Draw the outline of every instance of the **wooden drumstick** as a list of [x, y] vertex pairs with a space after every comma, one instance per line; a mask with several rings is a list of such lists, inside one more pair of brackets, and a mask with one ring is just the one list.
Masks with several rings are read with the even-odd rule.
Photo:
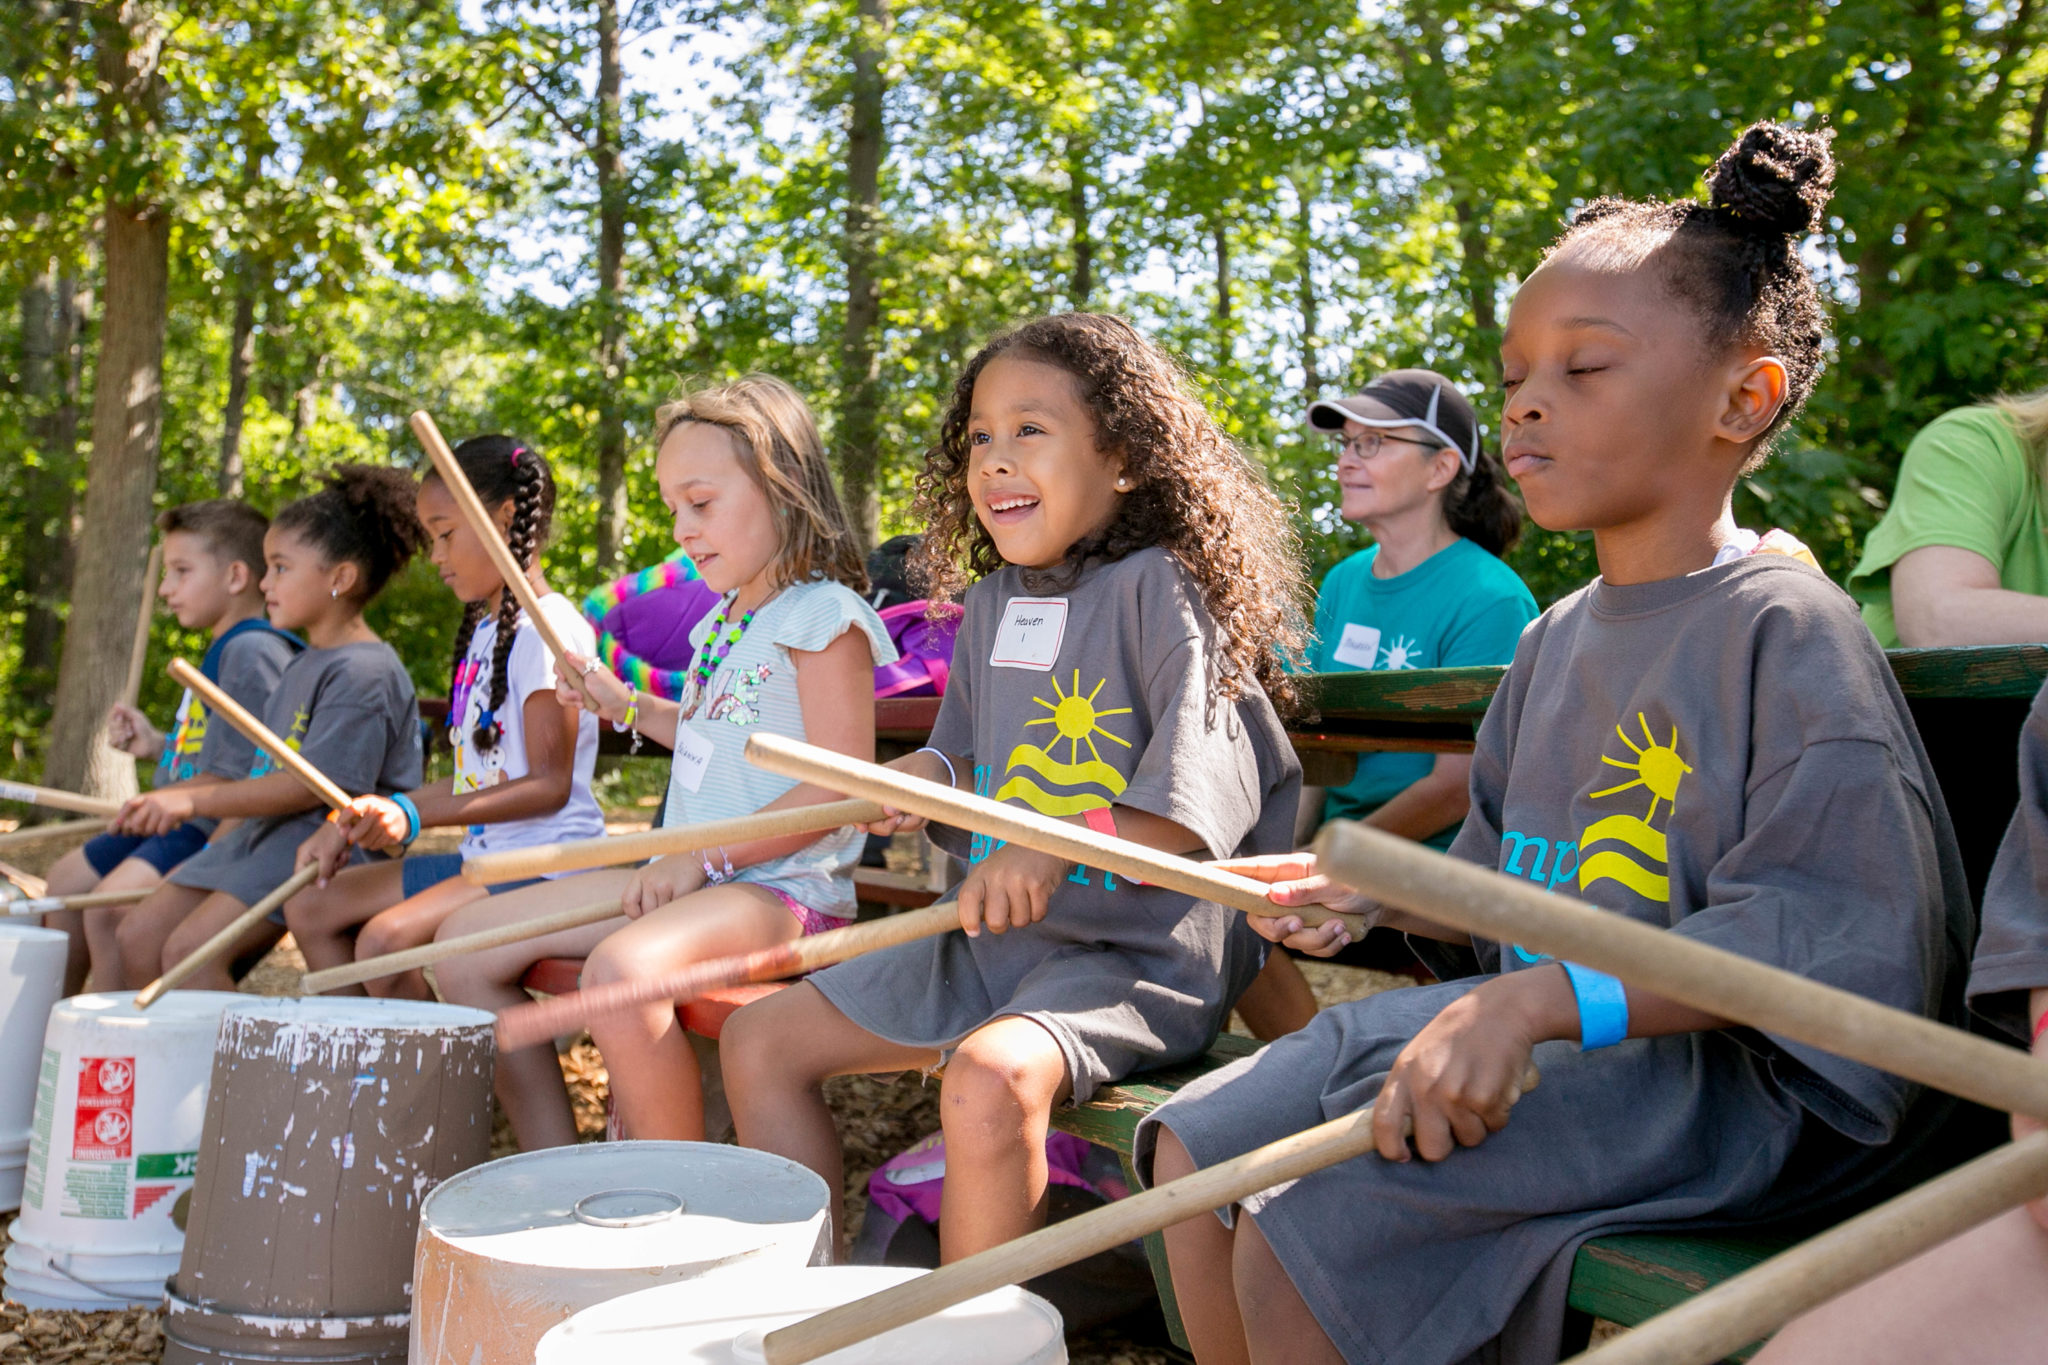
[[[929, 1274], [768, 1333], [761, 1344], [768, 1365], [800, 1365], [996, 1289], [1030, 1279], [1374, 1150], [1373, 1105], [1279, 1140], [945, 1266]], [[1515, 1098], [1538, 1085], [1534, 1067], [1525, 1072]]]
[[90, 835], [103, 831], [107, 826], [108, 820], [100, 818], [90, 818], [23, 827], [0, 835], [0, 849], [46, 839], [82, 834]]
[[540, 845], [483, 854], [464, 862], [460, 875], [476, 885], [491, 885], [569, 871], [615, 865], [678, 852], [695, 851], [846, 826], [870, 824], [883, 818], [882, 808], [872, 802], [846, 800], [755, 812], [736, 817], [628, 834]]
[[168, 670], [171, 676], [203, 700], [207, 706], [262, 749], [276, 765], [289, 771], [330, 807], [338, 811], [348, 808], [350, 797], [343, 790], [198, 669], [181, 658], [173, 660]]
[[757, 767], [984, 835], [1019, 844], [1259, 916], [1300, 918], [1305, 926], [1343, 919], [1355, 940], [1364, 937], [1364, 919], [1315, 906], [1280, 907], [1268, 900], [1266, 883], [982, 797], [779, 735], [756, 733], [747, 742], [744, 755]]
[[540, 635], [561, 672], [575, 680], [579, 691], [591, 698], [577, 670], [568, 663], [568, 648], [553, 624], [545, 614], [527, 576], [528, 570], [516, 562], [501, 530], [482, 503], [430, 414], [423, 410], [413, 412], [408, 422], [472, 530], [531, 624]]
[[0, 904], [0, 909], [11, 918], [79, 910], [96, 907], [133, 904], [152, 894], [157, 889], [153, 886], [121, 890], [81, 893], [62, 896], [43, 896]]
[[917, 910], [819, 933], [755, 952], [714, 959], [653, 978], [608, 984], [501, 1011], [497, 1026], [498, 1047], [508, 1051], [537, 1044], [579, 1029], [589, 1017], [656, 1001], [685, 1002], [711, 990], [795, 977], [869, 952], [959, 929], [959, 909], [955, 902], [945, 901]]
[[30, 784], [0, 780], [0, 799], [30, 804], [97, 817], [110, 818], [119, 812], [123, 803]]
[[2048, 1194], [2048, 1132], [2037, 1132], [2001, 1147], [1777, 1255], [1655, 1317], [1622, 1336], [1575, 1357], [1569, 1365], [1708, 1365], [1783, 1327], [1789, 1320], [2024, 1202]]
[[164, 554], [164, 544], [160, 539], [150, 550], [145, 570], [143, 598], [132, 643], [128, 669], [121, 694], [121, 703], [133, 709], [138, 703], [157, 594], [157, 582]]
[[2012, 1048], [1574, 899], [1544, 891], [1525, 880], [1478, 867], [1354, 821], [1327, 824], [1314, 845], [1322, 872], [1377, 899], [1442, 924], [1614, 975], [1631, 985], [1725, 1019], [1803, 1043], [2000, 1110], [2048, 1118], [2048, 1065]]
[[133, 1003], [138, 1010], [147, 1009], [166, 993], [188, 979], [208, 963], [231, 949], [242, 936], [314, 880], [320, 871], [317, 862], [301, 868], [277, 888], [249, 908], [200, 946], [165, 972], [136, 995]]
[[622, 915], [618, 897], [573, 908], [306, 974], [300, 983], [304, 993], [310, 995], [424, 967], [457, 956], [602, 922]]

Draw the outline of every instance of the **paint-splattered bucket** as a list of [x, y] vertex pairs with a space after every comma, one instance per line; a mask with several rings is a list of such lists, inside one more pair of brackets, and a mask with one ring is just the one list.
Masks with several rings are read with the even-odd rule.
[[147, 1011], [137, 1011], [129, 994], [84, 995], [64, 1000], [50, 1010], [39, 1067], [21, 1213], [11, 1226], [4, 1272], [7, 1297], [37, 1307], [89, 1310], [161, 1303], [163, 1280], [176, 1268], [185, 1237], [175, 1214], [179, 1200], [192, 1186], [216, 1031], [223, 1010], [246, 997], [224, 992], [172, 992]]
[[445, 1182], [426, 1200], [420, 1221], [410, 1359], [414, 1365], [527, 1365], [543, 1332], [585, 1307], [625, 1294], [743, 1263], [788, 1273], [827, 1257], [827, 1184], [808, 1168], [766, 1152], [695, 1142], [626, 1141], [533, 1152], [497, 1160]]
[[60, 931], [0, 921], [0, 1213], [20, 1207], [40, 1065], [40, 1043], [45, 1035], [50, 1011], [62, 993], [69, 938]]
[[[642, 1291], [585, 1309], [542, 1336], [535, 1365], [762, 1365], [761, 1337], [771, 1330], [929, 1273], [906, 1268], [841, 1266], [797, 1270], [732, 1268], [686, 1282]], [[824, 1357], [834, 1365], [1066, 1365], [1063, 1322], [1051, 1303], [1021, 1288], [1008, 1286]]]
[[422, 1202], [438, 1183], [484, 1161], [489, 1143], [493, 1016], [480, 1010], [400, 1001], [308, 999], [253, 1002], [230, 1009], [221, 1022], [186, 1247], [169, 1295], [165, 1365], [205, 1362], [404, 1362], [409, 1321], [412, 1251]]

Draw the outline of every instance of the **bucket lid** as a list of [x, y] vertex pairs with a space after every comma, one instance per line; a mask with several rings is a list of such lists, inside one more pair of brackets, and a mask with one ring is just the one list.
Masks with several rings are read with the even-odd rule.
[[232, 1020], [273, 1022], [315, 1030], [371, 1029], [378, 1031], [442, 1032], [495, 1026], [495, 1017], [490, 1012], [469, 1007], [403, 1000], [356, 997], [254, 998], [237, 994], [237, 1003], [228, 1013]]
[[519, 1264], [598, 1270], [716, 1262], [799, 1239], [808, 1247], [814, 1240], [829, 1198], [823, 1179], [797, 1163], [756, 1150], [696, 1142], [624, 1141], [541, 1150], [500, 1159], [456, 1175], [432, 1190], [421, 1207], [421, 1234], [437, 1236], [468, 1254]]
[[[894, 1267], [816, 1267], [794, 1270], [735, 1267], [691, 1280], [632, 1293], [585, 1309], [547, 1332], [537, 1346], [536, 1365], [753, 1365], [762, 1360], [759, 1341], [765, 1333], [821, 1311], [913, 1279], [927, 1272]], [[1062, 1320], [1050, 1303], [1026, 1290], [1008, 1286], [822, 1358], [819, 1365], [898, 1365], [902, 1362], [942, 1362], [946, 1365], [1055, 1365], [1066, 1360]]]
[[250, 998], [235, 992], [192, 991], [171, 991], [162, 996], [147, 1011], [135, 1008], [133, 992], [85, 994], [61, 999], [51, 1010], [51, 1027], [56, 1027], [59, 1020], [132, 1028], [205, 1025], [209, 1035], [227, 1006]]

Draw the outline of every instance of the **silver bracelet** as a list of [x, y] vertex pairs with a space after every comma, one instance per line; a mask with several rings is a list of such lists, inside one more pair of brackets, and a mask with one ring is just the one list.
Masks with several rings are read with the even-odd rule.
[[914, 752], [929, 752], [939, 757], [946, 768], [948, 773], [948, 788], [957, 788], [957, 773], [950, 757], [942, 751], [930, 746], [924, 746]]

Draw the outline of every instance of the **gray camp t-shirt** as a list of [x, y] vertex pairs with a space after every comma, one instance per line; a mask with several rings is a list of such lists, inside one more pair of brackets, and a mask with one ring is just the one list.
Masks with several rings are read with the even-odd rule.
[[[306, 651], [287, 665], [260, 717], [267, 726], [346, 792], [355, 795], [412, 790], [422, 784], [422, 751], [414, 687], [396, 653], [380, 640]], [[226, 892], [251, 905], [290, 876], [298, 847], [326, 816], [324, 805], [291, 815], [245, 820], [178, 868], [169, 878], [178, 885]], [[262, 777], [277, 767], [260, 748], [249, 776]]]
[[2029, 1040], [2028, 995], [2032, 990], [2048, 986], [2048, 684], [2035, 697], [2022, 730], [2018, 748], [2020, 799], [2004, 836], [1985, 888], [1981, 928], [1968, 985], [1969, 1001], [1978, 1014], [2020, 1043]]
[[[1197, 834], [1213, 857], [1285, 851], [1290, 845], [1300, 769], [1266, 695], [1257, 689], [1233, 705], [1215, 697], [1215, 632], [1191, 579], [1164, 550], [1148, 549], [1113, 563], [1092, 563], [1064, 591], [1027, 584], [1024, 570], [1007, 566], [971, 589], [932, 745], [972, 765], [977, 792], [1057, 818], [1116, 804], [1165, 817]], [[1079, 866], [1053, 895], [1045, 920], [998, 935], [950, 933], [838, 965], [810, 978], [842, 1012], [871, 1032], [905, 1045], [946, 1049], [998, 1015], [1025, 1015], [1047, 1027], [1066, 1055], [1076, 1103], [1133, 1069], [1192, 1057], [1208, 1046], [1263, 961], [1263, 943], [1231, 909]], [[933, 842], [976, 863], [993, 851], [993, 840], [934, 825]]]
[[[229, 696], [254, 713], [261, 715], [283, 674], [300, 650], [287, 638], [269, 629], [248, 629], [223, 643], [218, 683]], [[248, 777], [255, 761], [256, 746], [231, 723], [209, 719], [198, 758], [199, 771], [231, 782]]]
[[[1451, 854], [1915, 1014], [1960, 1022], [1962, 974], [1975, 924], [1963, 872], [1938, 786], [1889, 667], [1846, 596], [1817, 571], [1783, 556], [1755, 556], [1686, 576], [1637, 586], [1597, 582], [1559, 603], [1529, 628], [1481, 727], [1471, 780], [1472, 810]], [[1907, 1081], [1795, 1042], [1738, 1029], [1736, 1037], [1769, 1059], [1774, 1079], [1829, 1126], [1862, 1143], [1888, 1140], [1916, 1091]], [[1519, 947], [1476, 943], [1479, 970], [1514, 970], [1545, 960]], [[1457, 974], [1441, 943], [1410, 939], [1441, 975]]]

